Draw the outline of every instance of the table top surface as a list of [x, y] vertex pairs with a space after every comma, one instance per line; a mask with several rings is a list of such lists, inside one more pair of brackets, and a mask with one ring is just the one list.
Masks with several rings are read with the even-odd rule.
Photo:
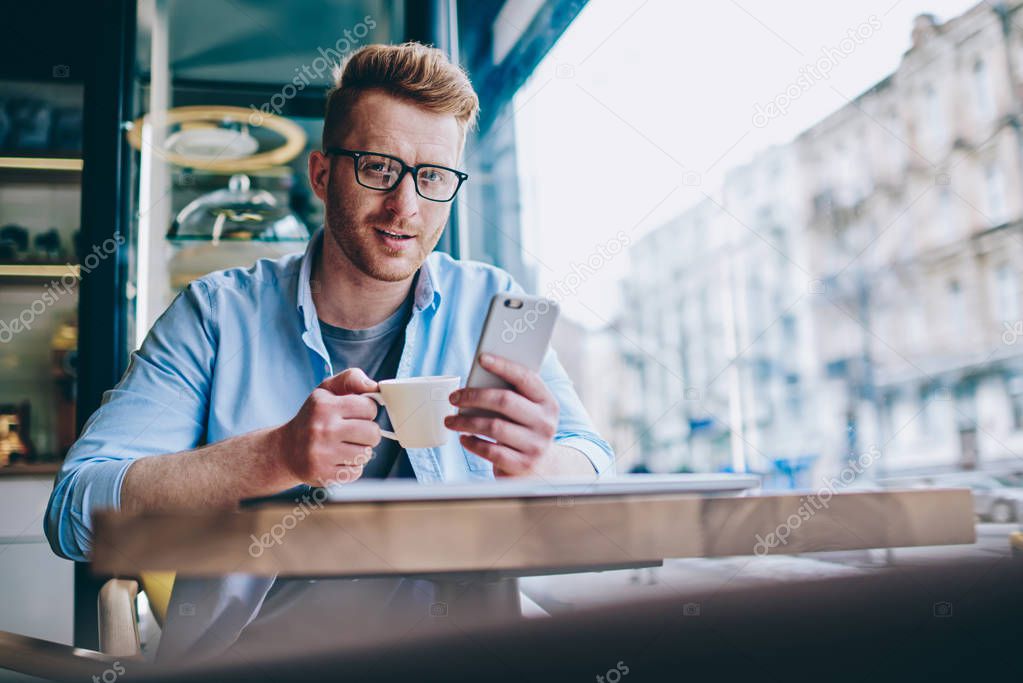
[[442, 572], [503, 572], [523, 575], [560, 568], [588, 569], [659, 561], [668, 558], [804, 553], [812, 551], [973, 543], [975, 536], [972, 496], [968, 489], [936, 489], [842, 493], [783, 493], [764, 495], [711, 495], [651, 489], [641, 493], [576, 492], [568, 496], [554, 488], [547, 495], [501, 496], [484, 498], [382, 499], [331, 501], [324, 498], [257, 504], [236, 511], [198, 510], [142, 514], [98, 512], [92, 563], [96, 573], [134, 575], [144, 571], [176, 571], [199, 577], [241, 573], [269, 576], [360, 576], [432, 574]]
[[642, 495], [665, 494], [717, 494], [738, 493], [760, 487], [760, 476], [746, 474], [715, 473], [711, 474], [639, 474], [606, 479], [569, 479], [549, 480], [534, 478], [507, 478], [493, 480], [430, 484], [423, 484], [413, 480], [371, 480], [352, 485], [334, 486], [326, 491], [327, 500], [332, 502], [376, 501], [484, 500], [506, 498], [535, 498], [599, 496], [637, 494]]

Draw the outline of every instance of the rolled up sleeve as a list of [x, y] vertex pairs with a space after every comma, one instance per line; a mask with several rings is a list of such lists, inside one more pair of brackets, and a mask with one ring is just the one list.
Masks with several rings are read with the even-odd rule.
[[554, 350], [550, 348], [541, 369], [541, 377], [554, 395], [559, 405], [559, 421], [554, 443], [581, 451], [589, 460], [598, 476], [612, 475], [615, 471], [615, 460], [612, 447], [596, 433], [586, 410], [574, 389], [573, 383], [561, 365]]
[[88, 420], [79, 438], [71, 448], [59, 472], [47, 508], [43, 529], [54, 552], [69, 559], [85, 562], [92, 547], [93, 515], [101, 509], [119, 509], [121, 486], [128, 469], [137, 458], [197, 448], [204, 440], [210, 381], [216, 350], [216, 341], [211, 300], [203, 281], [196, 281], [180, 294], [154, 325], [140, 349], [132, 355], [127, 371], [117, 386], [104, 394], [102, 405]]

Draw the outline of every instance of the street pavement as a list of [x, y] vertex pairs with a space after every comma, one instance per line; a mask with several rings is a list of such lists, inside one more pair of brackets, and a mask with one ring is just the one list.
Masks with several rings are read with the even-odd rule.
[[687, 596], [757, 586], [768, 587], [782, 583], [814, 580], [946, 563], [966, 559], [1011, 558], [1008, 534], [1021, 528], [1019, 524], [983, 524], [977, 524], [977, 538], [974, 544], [849, 551], [835, 551], [797, 555], [779, 555], [667, 560], [661, 567], [524, 578], [520, 582], [520, 589], [550, 615], [623, 602], [661, 597], [683, 598]]

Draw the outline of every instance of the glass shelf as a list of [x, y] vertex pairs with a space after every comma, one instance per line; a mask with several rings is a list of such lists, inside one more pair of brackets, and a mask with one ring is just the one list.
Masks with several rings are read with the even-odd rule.
[[0, 284], [39, 284], [62, 278], [70, 273], [77, 280], [80, 276], [80, 266], [72, 264], [0, 264]]
[[0, 263], [0, 277], [21, 277], [45, 279], [57, 277], [70, 273], [78, 277], [80, 273], [80, 267], [75, 264], [56, 263], [44, 264], [25, 264], [21, 263], [11, 264]]
[[81, 158], [61, 157], [0, 156], [0, 183], [18, 184], [22, 183], [43, 184], [80, 184], [83, 165]]
[[44, 171], [81, 171], [83, 167], [83, 162], [82, 158], [62, 157], [28, 156], [0, 156], [0, 169], [10, 169]]

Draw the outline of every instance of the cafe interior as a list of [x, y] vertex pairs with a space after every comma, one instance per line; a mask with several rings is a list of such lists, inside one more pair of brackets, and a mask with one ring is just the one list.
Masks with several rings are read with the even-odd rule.
[[[862, 11], [808, 5], [782, 20], [754, 2], [562, 0], [4, 0], [0, 35], [0, 681], [507, 680], [842, 680], [1006, 680], [1022, 666], [1014, 634], [1023, 613], [1023, 442], [992, 435], [1022, 413], [1011, 315], [982, 330], [973, 295], [1014, 306], [1019, 288], [997, 289], [1023, 269], [1023, 78], [998, 86], [1003, 70], [1023, 69], [1023, 16], [1016, 3], [968, 3], [932, 16], [924, 2]], [[232, 277], [306, 254], [329, 217], [308, 170], [324, 139], [324, 112], [338, 65], [367, 45], [432, 45], [472, 82], [479, 116], [466, 135], [444, 229], [429, 262], [465, 272], [508, 273], [523, 287], [465, 294], [466, 328], [442, 332], [439, 368], [462, 367], [450, 389], [473, 384], [474, 349], [506, 350], [535, 371], [550, 344], [570, 380], [553, 446], [574, 452], [585, 473], [518, 476], [463, 449], [448, 429], [420, 450], [408, 424], [399, 414], [398, 384], [379, 390], [414, 472], [401, 481], [350, 481], [235, 499], [233, 505], [137, 506], [80, 479], [56, 522], [53, 507], [74, 459], [118, 460], [173, 423], [196, 421], [203, 446], [217, 411], [245, 413], [292, 396], [285, 387], [254, 400], [256, 367], [195, 421], [171, 402], [151, 413], [127, 407], [108, 453], [89, 453], [79, 438], [98, 409], [135, 390], [118, 382], [148, 362], [144, 344], [169, 348], [186, 341], [146, 341], [203, 280]], [[909, 246], [872, 258], [889, 237], [886, 223], [863, 219], [878, 234], [861, 249], [875, 269], [845, 267], [833, 278], [815, 265], [853, 230], [835, 227], [841, 217], [912, 213], [932, 196], [1007, 215], [918, 260]], [[968, 276], [940, 291], [966, 300], [951, 328], [928, 324], [926, 338], [965, 338], [971, 360], [936, 366], [901, 349], [889, 282], [980, 255], [992, 261], [993, 294]], [[933, 60], [978, 79], [991, 74], [992, 128], [976, 144], [968, 117], [942, 160], [875, 102], [928, 97]], [[875, 150], [903, 152], [905, 165], [843, 209], [840, 192], [811, 191], [799, 205], [788, 169], [804, 163], [803, 183], [832, 172], [850, 178]], [[453, 170], [420, 156], [389, 189], [359, 176], [357, 191], [399, 193], [408, 170], [420, 211], [435, 209], [424, 176]], [[782, 70], [775, 97], [738, 93], [744, 123], [735, 129], [725, 103], [760, 69]], [[929, 456], [899, 436], [913, 432], [934, 446], [947, 423], [950, 456]], [[930, 378], [919, 391], [901, 389], [888, 357]], [[727, 44], [731, 61], [693, 59], [685, 43]], [[490, 294], [511, 335], [481, 334]], [[756, 65], [763, 46], [808, 69]], [[852, 273], [849, 306], [821, 311]], [[893, 187], [927, 175], [924, 190], [904, 200]], [[820, 142], [841, 125], [855, 132], [836, 148]], [[981, 163], [977, 181], [956, 183], [976, 158], [1007, 160]], [[841, 51], [849, 12], [866, 18]], [[864, 70], [861, 96], [836, 79]], [[780, 220], [770, 207], [787, 202], [805, 213]], [[985, 93], [970, 91], [948, 106], [956, 113]], [[207, 470], [200, 468], [163, 490], [192, 486]], [[904, 422], [899, 418], [906, 395], [923, 406]], [[397, 376], [452, 374], [400, 367]], [[829, 58], [835, 75], [812, 75]], [[937, 212], [909, 226], [942, 223]], [[870, 52], [883, 67], [858, 67]], [[789, 225], [762, 232], [760, 219]], [[675, 179], [660, 185], [662, 163]]]

